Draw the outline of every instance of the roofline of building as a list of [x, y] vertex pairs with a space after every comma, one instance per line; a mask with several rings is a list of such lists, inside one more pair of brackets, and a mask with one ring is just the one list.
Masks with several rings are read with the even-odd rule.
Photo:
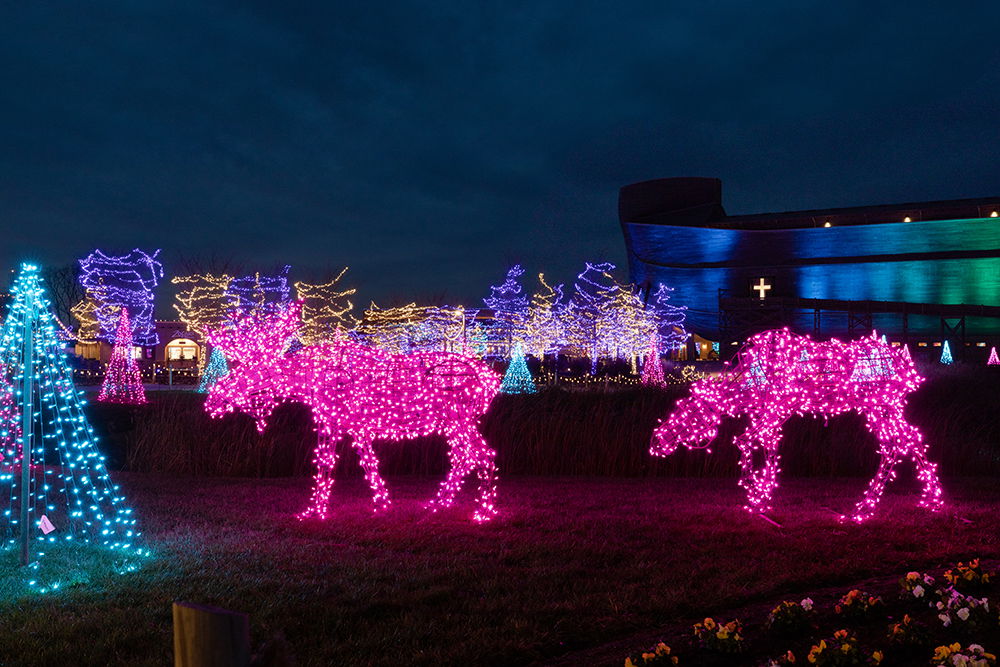
[[722, 185], [720, 179], [710, 178], [684, 177], [649, 180], [624, 186], [619, 195], [619, 217], [622, 224], [632, 223], [676, 226], [758, 230], [897, 223], [948, 220], [980, 219], [1000, 216], [1000, 196], [989, 197], [791, 211], [734, 215], [727, 215], [722, 203]]

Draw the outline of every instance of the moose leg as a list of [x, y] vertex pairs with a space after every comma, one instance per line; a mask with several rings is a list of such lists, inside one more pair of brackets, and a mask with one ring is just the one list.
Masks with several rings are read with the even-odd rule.
[[[781, 424], [776, 422], [756, 423], [752, 421], [747, 430], [734, 440], [741, 452], [740, 462], [742, 473], [740, 484], [746, 491], [748, 504], [744, 508], [752, 512], [769, 511], [779, 469], [780, 457], [778, 450], [781, 439]], [[759, 468], [754, 466], [754, 457], [758, 452], [763, 459]]]
[[468, 451], [470, 446], [468, 434], [463, 431], [453, 430], [446, 433], [449, 449], [449, 470], [445, 479], [442, 483], [435, 498], [428, 503], [428, 507], [434, 511], [443, 508], [450, 507], [453, 503], [457, 494], [461, 489], [464, 479], [470, 470], [470, 463], [468, 457]]
[[879, 467], [862, 499], [856, 506], [853, 514], [850, 518], [856, 522], [861, 522], [873, 515], [888, 482], [896, 478], [895, 468], [901, 455], [906, 453], [911, 446], [912, 428], [903, 418], [901, 413], [888, 413], [878, 411], [865, 414], [868, 429], [878, 438], [881, 458]]
[[871, 481], [862, 499], [855, 507], [854, 512], [849, 518], [856, 522], [861, 522], [869, 518], [873, 515], [888, 482], [895, 478], [895, 467], [898, 461], [899, 455], [891, 444], [881, 443], [881, 461], [875, 476]]
[[472, 518], [478, 522], [483, 522], [491, 519], [498, 513], [495, 507], [496, 497], [496, 485], [495, 452], [477, 432], [475, 439], [481, 443], [482, 448], [475, 453], [475, 462], [479, 484], [479, 496], [478, 507]]
[[379, 462], [372, 446], [372, 437], [367, 434], [358, 434], [354, 440], [354, 445], [358, 453], [361, 465], [373, 494], [374, 511], [378, 512], [387, 509], [391, 503], [388, 490], [378, 471]]
[[915, 466], [918, 479], [922, 482], [923, 488], [919, 505], [936, 511], [943, 506], [942, 496], [942, 489], [937, 474], [937, 464], [929, 462], [926, 457], [926, 446], [920, 439], [917, 431], [918, 441], [911, 447], [911, 456]]
[[937, 466], [926, 458], [927, 447], [919, 430], [905, 419], [901, 411], [896, 411], [869, 419], [870, 428], [874, 429], [882, 443], [888, 442], [899, 454], [908, 453], [913, 461], [917, 476], [922, 484], [922, 492], [919, 505], [936, 511], [941, 508], [943, 502], [941, 498], [942, 491], [937, 472]]
[[300, 519], [304, 519], [314, 516], [321, 519], [327, 518], [329, 499], [334, 480], [333, 475], [338, 458], [335, 449], [336, 442], [340, 438], [320, 432], [317, 436], [317, 444], [314, 454], [314, 464], [316, 468], [313, 490], [309, 504], [305, 510], [296, 516]]

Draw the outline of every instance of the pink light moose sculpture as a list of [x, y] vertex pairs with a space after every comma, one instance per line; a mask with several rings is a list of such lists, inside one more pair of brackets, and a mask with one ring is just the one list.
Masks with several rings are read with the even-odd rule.
[[390, 507], [390, 495], [378, 471], [378, 459], [372, 447], [373, 440], [401, 440], [436, 434], [444, 435], [449, 445], [450, 469], [430, 507], [434, 509], [451, 506], [466, 477], [475, 472], [479, 481], [478, 507], [473, 518], [481, 522], [495, 515], [495, 451], [488, 446], [478, 429], [478, 422], [499, 390], [500, 376], [481, 360], [455, 353], [433, 352], [398, 355], [343, 340], [303, 347], [290, 354], [285, 351], [298, 330], [300, 303], [294, 303], [282, 313], [249, 315], [238, 320], [233, 327], [209, 333], [209, 343], [222, 349], [232, 369], [210, 389], [204, 407], [213, 418], [241, 409], [255, 419], [259, 431], [264, 432], [269, 417], [278, 404], [289, 401], [303, 402], [311, 409], [318, 435], [314, 459], [316, 470], [310, 503], [298, 518], [326, 518], [337, 460], [336, 443], [349, 434], [372, 491], [376, 512]]
[[[861, 414], [879, 443], [880, 465], [865, 494], [849, 517], [858, 523], [873, 515], [888, 481], [895, 479], [895, 468], [901, 457], [911, 457], [923, 487], [920, 505], [936, 510], [942, 506], [941, 491], [935, 465], [926, 459], [926, 445], [919, 430], [905, 419], [903, 414], [908, 395], [923, 381], [909, 356], [872, 336], [845, 343], [835, 339], [820, 343], [785, 329], [762, 332], [750, 338], [739, 354], [738, 365], [719, 376], [692, 383], [691, 395], [678, 401], [675, 411], [654, 430], [650, 453], [656, 456], [669, 456], [681, 443], [692, 449], [705, 447], [716, 437], [722, 417], [748, 417], [748, 428], [734, 439], [741, 452], [741, 485], [747, 493], [747, 511], [769, 511], [780, 468], [779, 449], [782, 425], [794, 414], [813, 414], [827, 417], [853, 411]], [[763, 452], [761, 467], [754, 466], [754, 452]]]

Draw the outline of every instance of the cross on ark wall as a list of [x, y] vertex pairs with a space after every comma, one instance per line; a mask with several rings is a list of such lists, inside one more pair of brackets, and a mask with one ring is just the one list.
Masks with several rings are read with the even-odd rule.
[[766, 296], [766, 291], [772, 289], [772, 285], [768, 283], [766, 278], [760, 277], [755, 284], [751, 286], [752, 291], [758, 292], [759, 297], [762, 301]]

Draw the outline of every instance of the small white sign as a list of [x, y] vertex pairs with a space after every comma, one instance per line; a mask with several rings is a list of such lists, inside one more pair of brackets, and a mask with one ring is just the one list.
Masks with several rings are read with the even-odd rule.
[[46, 515], [42, 515], [39, 521], [39, 526], [45, 536], [56, 529], [51, 522]]

